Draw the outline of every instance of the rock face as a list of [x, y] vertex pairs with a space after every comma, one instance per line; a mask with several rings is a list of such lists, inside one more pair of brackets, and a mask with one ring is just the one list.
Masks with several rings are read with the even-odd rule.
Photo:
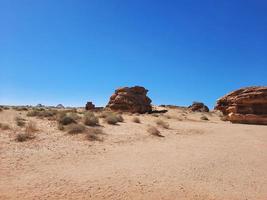
[[95, 105], [91, 102], [87, 102], [85, 108], [87, 110], [94, 110], [95, 109]]
[[226, 118], [228, 120], [234, 123], [258, 124], [267, 125], [267, 87], [246, 87], [232, 92], [223, 97], [218, 100], [215, 109], [222, 111]]
[[109, 109], [117, 111], [124, 111], [134, 113], [140, 113], [140, 114], [153, 111], [152, 110], [151, 101], [151, 99], [147, 97], [147, 95], [148, 89], [147, 91], [144, 87], [137, 86], [133, 87], [125, 87], [117, 89], [114, 94], [110, 97], [110, 100], [107, 106]]
[[192, 105], [188, 107], [188, 109], [194, 112], [209, 112], [209, 108], [203, 103], [199, 102], [193, 102], [193, 103]]

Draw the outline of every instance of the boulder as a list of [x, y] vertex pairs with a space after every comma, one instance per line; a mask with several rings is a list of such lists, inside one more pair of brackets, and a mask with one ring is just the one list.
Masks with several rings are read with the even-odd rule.
[[136, 86], [134, 87], [123, 87], [116, 90], [114, 94], [110, 97], [110, 101], [106, 107], [112, 110], [117, 111], [122, 111], [134, 113], [140, 113], [140, 114], [152, 111], [151, 100], [147, 95], [148, 89], [147, 91], [144, 87]]
[[220, 110], [226, 117], [226, 119], [234, 123], [258, 124], [267, 125], [267, 87], [265, 86], [263, 87], [250, 87], [242, 88], [238, 90], [232, 92], [221, 98], [217, 101], [217, 105], [215, 107], [216, 110]]
[[87, 102], [85, 108], [87, 110], [94, 110], [95, 109], [95, 105], [91, 102]]
[[188, 107], [188, 109], [194, 112], [209, 112], [209, 109], [204, 103], [200, 102], [193, 102], [193, 104]]

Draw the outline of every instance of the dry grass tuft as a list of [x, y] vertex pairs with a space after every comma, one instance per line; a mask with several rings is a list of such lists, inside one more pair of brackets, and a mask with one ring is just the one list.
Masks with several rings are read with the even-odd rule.
[[156, 119], [156, 124], [161, 127], [167, 129], [169, 129], [169, 124], [166, 122], [160, 119], [158, 119], [157, 121]]
[[25, 128], [25, 132], [29, 134], [32, 134], [38, 131], [38, 129], [35, 122], [31, 121], [29, 122], [28, 122]]
[[116, 115], [118, 122], [123, 122], [124, 120], [124, 119], [121, 114], [116, 114]]
[[59, 123], [58, 124], [58, 128], [60, 131], [64, 131], [65, 129], [64, 125], [63, 125]]
[[112, 115], [108, 115], [105, 119], [105, 122], [112, 125], [115, 125], [119, 122], [117, 117], [115, 116], [117, 115], [110, 114]]
[[104, 133], [102, 129], [98, 128], [91, 128], [87, 130], [86, 135], [86, 139], [92, 141], [103, 141], [103, 137], [100, 136], [104, 134]]
[[133, 119], [132, 117], [132, 122], [137, 123], [141, 123], [140, 119], [138, 117], [134, 117]]
[[35, 136], [31, 134], [27, 133], [18, 133], [16, 136], [15, 140], [18, 142], [24, 142], [35, 138]]
[[56, 110], [52, 110], [38, 109], [34, 108], [34, 109], [29, 111], [27, 114], [28, 117], [35, 117], [44, 118], [48, 118], [56, 116], [56, 115], [58, 111]]
[[68, 124], [76, 123], [75, 119], [70, 116], [66, 115], [66, 113], [61, 113], [58, 117], [58, 123], [62, 125], [70, 125]]
[[205, 121], [209, 120], [207, 116], [204, 115], [199, 118], [202, 120], [207, 120]]
[[100, 117], [104, 118], [105, 122], [109, 124], [114, 125], [118, 123], [119, 122], [123, 122], [124, 120], [121, 114], [116, 113], [112, 112], [104, 112], [98, 117]]
[[147, 132], [154, 136], [161, 137], [165, 137], [161, 135], [159, 130], [155, 127], [151, 126], [152, 127], [148, 127]]
[[28, 111], [28, 108], [24, 106], [16, 106], [12, 108], [14, 109], [12, 110], [21, 111]]
[[80, 124], [70, 124], [68, 127], [68, 133], [71, 134], [76, 134], [83, 133], [86, 129], [84, 125]]
[[99, 121], [98, 117], [95, 116], [93, 112], [86, 112], [84, 115], [84, 124], [88, 126], [95, 126], [99, 125]]
[[25, 121], [27, 121], [25, 119], [18, 116], [15, 118], [15, 121], [17, 125], [17, 126], [22, 127], [24, 127], [26, 123]]

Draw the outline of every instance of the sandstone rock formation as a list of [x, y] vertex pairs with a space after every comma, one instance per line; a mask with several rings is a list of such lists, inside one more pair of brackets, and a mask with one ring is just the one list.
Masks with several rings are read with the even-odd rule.
[[95, 109], [95, 105], [91, 102], [87, 102], [85, 108], [87, 110], [94, 110]]
[[267, 87], [246, 87], [232, 92], [223, 97], [218, 100], [215, 109], [222, 111], [226, 118], [228, 120], [234, 123], [260, 124], [267, 125]]
[[133, 87], [125, 87], [117, 89], [114, 94], [110, 97], [110, 100], [107, 106], [109, 109], [117, 111], [124, 111], [134, 113], [140, 113], [140, 114], [153, 111], [152, 110], [151, 101], [151, 99], [146, 96], [148, 91], [144, 87], [137, 86]]
[[194, 112], [209, 112], [209, 108], [203, 103], [199, 102], [193, 102], [193, 103], [192, 105], [188, 107], [188, 109]]

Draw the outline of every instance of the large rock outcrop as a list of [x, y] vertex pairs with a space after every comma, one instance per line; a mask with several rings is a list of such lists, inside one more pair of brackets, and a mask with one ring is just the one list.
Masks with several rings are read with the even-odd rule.
[[95, 109], [95, 105], [91, 102], [87, 102], [85, 106], [85, 110], [94, 110]]
[[215, 107], [216, 110], [220, 110], [226, 117], [226, 119], [234, 123], [258, 124], [267, 125], [267, 87], [246, 87], [232, 92], [221, 98], [217, 101], [217, 105]]
[[151, 100], [147, 95], [148, 89], [147, 91], [144, 87], [136, 86], [134, 87], [125, 87], [117, 89], [114, 94], [110, 97], [110, 100], [107, 106], [107, 108], [108, 108], [115, 111], [122, 111], [134, 113], [143, 113], [150, 112], [152, 111]]
[[193, 102], [193, 103], [192, 105], [188, 107], [188, 109], [194, 112], [209, 112], [209, 108], [203, 103], [199, 102]]

